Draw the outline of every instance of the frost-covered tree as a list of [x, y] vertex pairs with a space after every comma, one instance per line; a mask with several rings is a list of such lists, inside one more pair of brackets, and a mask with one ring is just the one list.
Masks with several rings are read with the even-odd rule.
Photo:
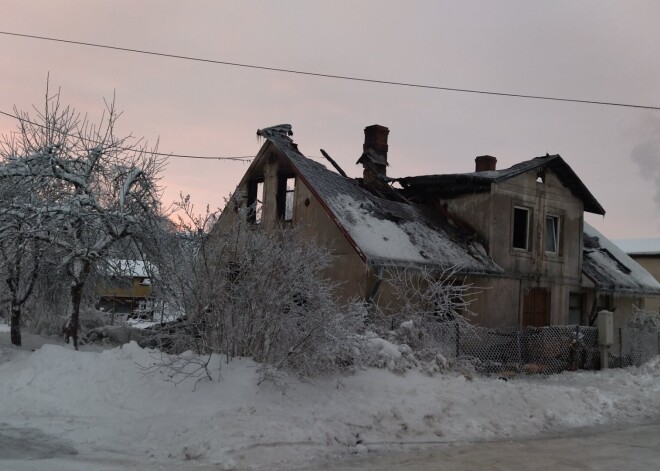
[[144, 229], [145, 221], [157, 216], [160, 211], [158, 177], [164, 163], [140, 141], [135, 141], [131, 136], [119, 137], [115, 135], [115, 125], [119, 116], [113, 101], [108, 103], [99, 124], [94, 124], [71, 108], [60, 104], [59, 93], [50, 95], [47, 91], [44, 109], [33, 114], [14, 110], [19, 118], [18, 132], [4, 138], [0, 150], [0, 180], [17, 182], [36, 198], [14, 198], [8, 209], [36, 223], [25, 236], [30, 240], [48, 244], [62, 267], [66, 268], [70, 279], [71, 314], [64, 331], [66, 338], [71, 337], [77, 349], [80, 306], [84, 286], [91, 272], [108, 254], [113, 246], [120, 241], [137, 236]]
[[12, 344], [21, 346], [21, 333], [22, 309], [29, 300], [34, 288], [39, 272], [43, 255], [45, 244], [33, 237], [40, 222], [38, 215], [28, 212], [14, 209], [14, 204], [19, 201], [35, 201], [39, 195], [33, 195], [15, 181], [7, 180], [0, 182], [0, 200], [4, 202], [0, 212], [0, 275], [5, 282], [0, 291], [5, 293], [4, 299], [9, 306], [10, 316], [10, 336]]
[[396, 332], [400, 340], [406, 343], [414, 349], [433, 349], [441, 345], [449, 329], [470, 330], [474, 328], [470, 320], [477, 315], [469, 308], [471, 304], [482, 290], [474, 286], [461, 276], [458, 267], [444, 269], [388, 267], [384, 270], [384, 282], [388, 287], [390, 303], [386, 305], [381, 301], [374, 317], [375, 327]]

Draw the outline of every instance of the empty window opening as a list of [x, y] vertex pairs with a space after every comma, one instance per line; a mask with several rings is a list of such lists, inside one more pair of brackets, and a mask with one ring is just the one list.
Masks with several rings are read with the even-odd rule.
[[248, 222], [259, 224], [262, 222], [262, 214], [264, 190], [264, 184], [263, 180], [254, 180], [249, 183], [248, 192]]
[[581, 293], [575, 292], [571, 292], [569, 295], [568, 323], [570, 325], [577, 325], [581, 324], [582, 318], [583, 302], [583, 298]]
[[560, 217], [556, 216], [547, 215], [545, 219], [544, 249], [548, 253], [558, 254], [559, 252], [560, 221]]
[[294, 199], [296, 179], [294, 176], [280, 176], [278, 184], [278, 219], [286, 221], [293, 221]]
[[528, 208], [516, 207], [514, 208], [513, 227], [513, 237], [512, 244], [513, 248], [528, 251], [530, 250], [530, 218], [531, 212]]

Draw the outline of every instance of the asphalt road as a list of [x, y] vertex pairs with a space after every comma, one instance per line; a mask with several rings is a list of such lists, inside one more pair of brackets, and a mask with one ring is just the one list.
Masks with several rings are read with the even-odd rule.
[[604, 432], [592, 429], [573, 436], [524, 440], [476, 443], [463, 445], [450, 445], [425, 451], [385, 454], [370, 454], [360, 455], [340, 463], [331, 463], [304, 469], [319, 471], [403, 471], [471, 471], [561, 470], [596, 470], [601, 471], [660, 470], [660, 424], [651, 424], [611, 430]]
[[[640, 470], [660, 470], [660, 424], [649, 424], [604, 431], [593, 429], [570, 436], [521, 440], [443, 445], [418, 451], [366, 453], [341, 460], [330, 460], [323, 463], [308, 464], [297, 471], [460, 471], [577, 470], [619, 471]], [[222, 466], [193, 462], [147, 462], [141, 457], [114, 453], [110, 456], [98, 450], [94, 453], [80, 453], [70, 444], [31, 428], [19, 429], [0, 423], [0, 469], [10, 471], [118, 471], [122, 470], [157, 471], [216, 471], [228, 469]]]

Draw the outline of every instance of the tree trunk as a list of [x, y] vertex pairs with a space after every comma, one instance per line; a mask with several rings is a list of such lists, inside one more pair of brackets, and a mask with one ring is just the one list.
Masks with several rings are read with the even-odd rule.
[[20, 305], [12, 303], [11, 310], [11, 322], [10, 333], [11, 343], [17, 346], [21, 346], [21, 334], [20, 325], [21, 309]]
[[68, 344], [68, 337], [72, 337], [75, 350], [78, 350], [78, 343], [79, 321], [80, 307], [84, 282], [82, 283], [73, 283], [71, 287], [71, 292], [72, 310], [70, 318], [65, 329], [65, 339]]

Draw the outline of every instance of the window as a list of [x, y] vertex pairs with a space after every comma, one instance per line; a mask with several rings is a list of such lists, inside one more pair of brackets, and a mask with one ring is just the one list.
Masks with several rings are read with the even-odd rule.
[[278, 219], [285, 221], [292, 221], [293, 219], [294, 198], [296, 178], [293, 176], [286, 175], [279, 177], [278, 186], [278, 199], [277, 203], [278, 207]]
[[560, 217], [546, 214], [545, 221], [544, 244], [544, 249], [546, 253], [559, 254]]
[[530, 250], [530, 230], [531, 210], [528, 208], [518, 207], [514, 207], [513, 224], [513, 232], [512, 245], [514, 249], [518, 249], [528, 251]]
[[597, 312], [604, 310], [613, 311], [614, 307], [613, 298], [612, 294], [599, 294], [597, 302]]
[[264, 184], [263, 180], [254, 180], [249, 182], [248, 189], [248, 222], [259, 224], [262, 222], [262, 211], [264, 191]]
[[582, 316], [582, 293], [572, 292], [569, 295], [568, 320], [568, 325], [576, 325], [581, 324]]

